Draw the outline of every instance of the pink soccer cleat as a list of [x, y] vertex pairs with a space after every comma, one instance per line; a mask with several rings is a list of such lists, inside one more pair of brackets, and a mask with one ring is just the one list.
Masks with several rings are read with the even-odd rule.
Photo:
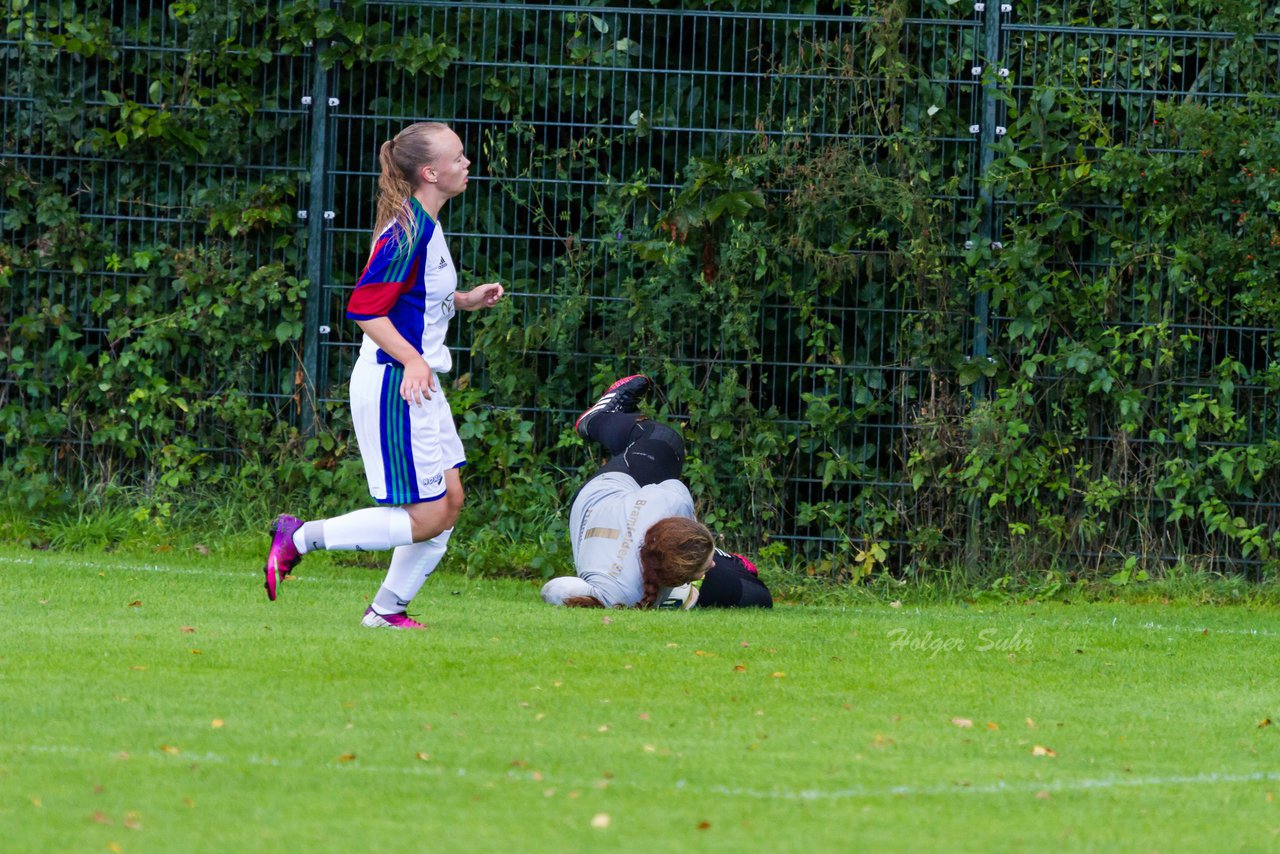
[[269, 600], [274, 601], [277, 597], [279, 583], [300, 562], [301, 557], [293, 543], [292, 537], [295, 531], [302, 526], [303, 522], [295, 517], [282, 513], [274, 522], [271, 529], [273, 537], [265, 568], [265, 587]]
[[575, 430], [582, 438], [587, 438], [585, 430], [590, 416], [598, 412], [637, 412], [639, 402], [648, 391], [651, 385], [650, 379], [643, 375], [632, 375], [616, 381], [604, 392], [594, 405], [580, 415], [574, 425]]
[[383, 628], [407, 630], [412, 629], [425, 629], [429, 627], [412, 619], [405, 613], [389, 614], [385, 615], [379, 614], [370, 606], [366, 610], [361, 621], [362, 626], [372, 628]]

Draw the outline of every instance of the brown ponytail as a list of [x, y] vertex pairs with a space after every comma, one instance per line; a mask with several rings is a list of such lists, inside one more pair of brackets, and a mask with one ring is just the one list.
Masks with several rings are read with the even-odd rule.
[[656, 601], [658, 593], [663, 587], [677, 587], [693, 580], [702, 574], [714, 550], [714, 542], [710, 531], [701, 523], [682, 517], [669, 517], [660, 520], [649, 528], [641, 545], [639, 555], [644, 581], [644, 594], [636, 608], [651, 608]]
[[379, 188], [373, 233], [374, 244], [390, 222], [397, 222], [404, 231], [405, 240], [397, 246], [397, 255], [409, 252], [417, 237], [417, 224], [408, 202], [420, 182], [419, 171], [422, 166], [432, 162], [435, 155], [431, 142], [437, 133], [449, 129], [448, 125], [437, 122], [420, 122], [406, 127], [391, 140], [384, 142], [379, 151], [380, 176], [378, 182]]

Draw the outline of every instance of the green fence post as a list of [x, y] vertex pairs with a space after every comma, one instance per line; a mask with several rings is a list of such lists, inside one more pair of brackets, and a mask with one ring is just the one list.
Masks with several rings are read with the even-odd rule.
[[[316, 402], [318, 398], [319, 320], [323, 295], [322, 282], [324, 258], [324, 239], [326, 222], [333, 217], [325, 191], [328, 177], [328, 114], [330, 103], [328, 72], [320, 59], [327, 40], [317, 39], [312, 46], [313, 78], [311, 94], [304, 99], [304, 104], [310, 101], [311, 118], [309, 196], [305, 211], [308, 227], [306, 262], [307, 293], [304, 314], [304, 329], [302, 363], [305, 387], [302, 394], [301, 427], [304, 435], [314, 435], [317, 427]], [[329, 0], [318, 0], [317, 11], [322, 12], [329, 8]]]
[[[987, 2], [975, 4], [975, 11], [983, 16], [983, 50], [975, 69], [982, 78], [982, 105], [978, 130], [978, 147], [977, 195], [980, 217], [977, 238], [979, 248], [986, 246], [993, 254], [1001, 248], [996, 236], [995, 201], [987, 178], [995, 157], [993, 146], [1006, 130], [999, 125], [997, 90], [1001, 76], [1001, 16], [1011, 12], [1011, 4]], [[984, 290], [974, 294], [973, 313], [973, 337], [970, 358], [977, 366], [988, 360], [990, 309], [989, 296]], [[979, 572], [982, 556], [980, 515], [983, 509], [979, 500], [970, 501], [966, 539], [965, 572], [970, 583], [975, 580]], [[979, 372], [971, 393], [971, 410], [980, 405], [987, 395], [986, 376]]]

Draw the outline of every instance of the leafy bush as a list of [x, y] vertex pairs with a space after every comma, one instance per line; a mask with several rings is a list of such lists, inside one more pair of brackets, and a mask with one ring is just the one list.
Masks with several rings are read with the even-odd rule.
[[[1276, 570], [1280, 399], [1274, 321], [1280, 313], [1280, 130], [1274, 98], [1241, 94], [1275, 90], [1276, 13], [1249, 3], [1015, 3], [1017, 26], [971, 85], [961, 81], [985, 49], [980, 18], [947, 2], [807, 3], [830, 18], [794, 14], [802, 4], [718, 2], [710, 16], [598, 6], [571, 12], [510, 5], [481, 8], [197, 0], [165, 5], [15, 1], [0, 48], [13, 95], [0, 164], [0, 291], [8, 307], [0, 332], [1, 482], [33, 515], [54, 514], [116, 489], [145, 510], [203, 489], [242, 494], [262, 482], [319, 516], [366, 500], [343, 400], [353, 334], [341, 320], [317, 350], [314, 318], [340, 317], [346, 282], [368, 251], [360, 173], [392, 118], [453, 115], [486, 125], [469, 133], [485, 188], [450, 208], [446, 224], [469, 276], [504, 280], [513, 298], [486, 316], [462, 318], [452, 400], [469, 453], [468, 569], [550, 576], [568, 566], [559, 526], [568, 498], [596, 461], [567, 425], [618, 372], [644, 370], [656, 379], [655, 415], [680, 423], [690, 446], [686, 473], [704, 518], [731, 543], [825, 579], [949, 577], [958, 566], [987, 580], [1030, 570], [1130, 579], [1170, 564]], [[307, 246], [313, 112], [301, 106], [319, 63], [344, 111], [329, 127], [338, 223]], [[1004, 129], [983, 159], [967, 128], [990, 112]], [[707, 39], [714, 19], [724, 50], [696, 57], [680, 51]]]

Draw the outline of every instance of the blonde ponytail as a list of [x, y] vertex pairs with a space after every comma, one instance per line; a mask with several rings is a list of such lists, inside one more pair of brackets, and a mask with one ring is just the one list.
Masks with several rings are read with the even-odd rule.
[[400, 224], [405, 238], [396, 248], [396, 256], [409, 252], [417, 239], [417, 218], [413, 216], [409, 202], [420, 181], [419, 173], [422, 166], [432, 162], [435, 154], [431, 143], [434, 136], [441, 131], [449, 129], [447, 124], [435, 122], [420, 122], [405, 128], [392, 139], [383, 143], [379, 152], [380, 175], [378, 182], [379, 189], [372, 240], [375, 245], [379, 236], [393, 222]]

